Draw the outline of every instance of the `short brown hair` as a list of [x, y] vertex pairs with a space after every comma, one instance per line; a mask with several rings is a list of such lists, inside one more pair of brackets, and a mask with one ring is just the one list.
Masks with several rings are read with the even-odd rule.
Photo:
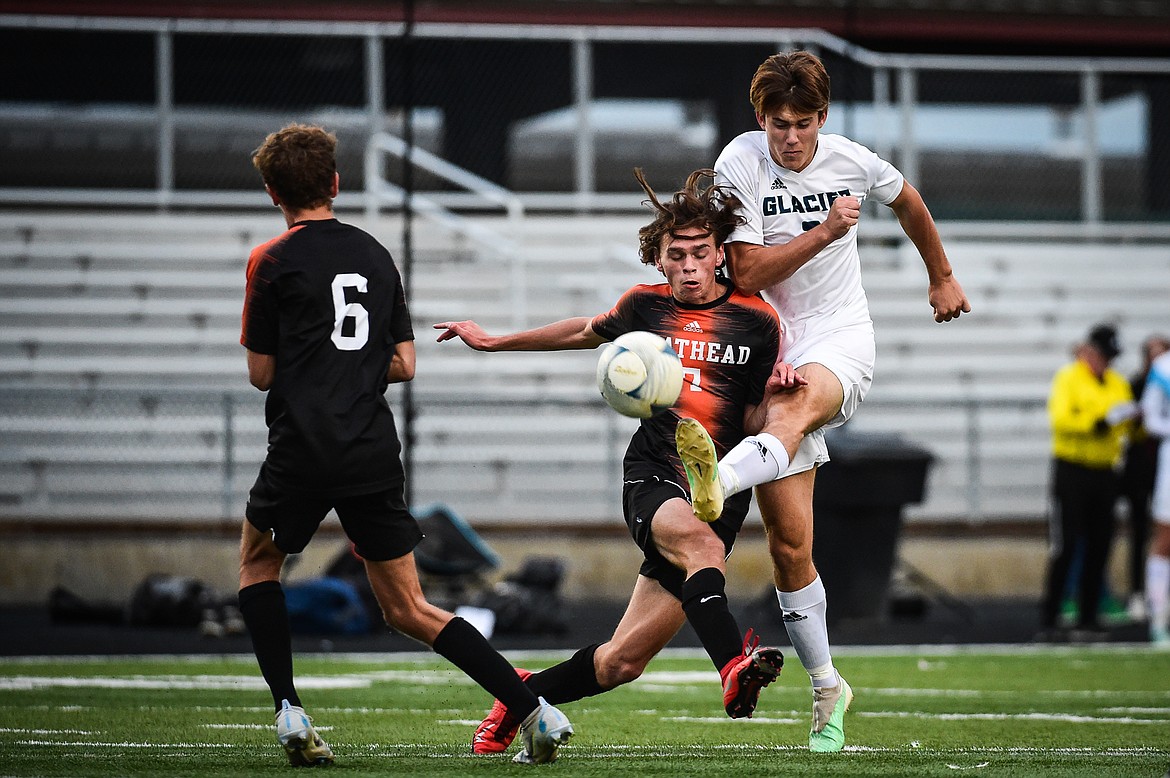
[[264, 142], [253, 154], [252, 161], [267, 186], [291, 209], [304, 210], [330, 204], [336, 171], [336, 136], [318, 126], [298, 124], [291, 124], [267, 136]]
[[660, 202], [646, 180], [641, 169], [637, 167], [633, 173], [649, 199], [643, 202], [652, 206], [656, 212], [655, 220], [639, 230], [640, 258], [643, 263], [653, 265], [658, 261], [663, 239], [668, 235], [675, 236], [679, 230], [698, 227], [714, 235], [716, 247], [722, 245], [734, 229], [746, 221], [738, 212], [743, 206], [740, 200], [724, 188], [713, 184], [701, 189], [699, 182], [701, 178], [714, 178], [716, 171], [708, 169], [696, 170], [689, 175], [683, 188], [666, 203]]
[[758, 68], [752, 80], [749, 95], [752, 106], [759, 115], [766, 116], [781, 109], [788, 108], [798, 115], [819, 114], [827, 110], [830, 98], [830, 79], [822, 61], [815, 55], [806, 51], [799, 50], [769, 56]]

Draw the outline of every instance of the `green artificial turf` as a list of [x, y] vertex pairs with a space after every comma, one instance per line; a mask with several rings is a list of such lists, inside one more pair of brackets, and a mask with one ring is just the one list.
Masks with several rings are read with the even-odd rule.
[[[469, 738], [492, 700], [443, 661], [429, 655], [317, 655], [297, 658], [298, 686], [306, 708], [337, 756], [328, 772], [349, 776], [411, 775], [706, 776], [956, 776], [1161, 776], [1170, 768], [1170, 653], [1127, 645], [1107, 648], [937, 649], [841, 650], [836, 664], [855, 689], [856, 701], [846, 720], [848, 744], [843, 753], [819, 756], [806, 750], [811, 701], [808, 680], [793, 657], [779, 681], [764, 691], [754, 719], [731, 721], [723, 713], [717, 676], [706, 657], [694, 652], [669, 653], [655, 660], [640, 680], [606, 694], [561, 706], [577, 731], [554, 765], [532, 767], [511, 764], [515, 747], [503, 756], [471, 756]], [[290, 769], [274, 739], [270, 699], [251, 657], [0, 659], [0, 776], [238, 776], [286, 774]], [[518, 665], [536, 670], [568, 655], [509, 654]]]

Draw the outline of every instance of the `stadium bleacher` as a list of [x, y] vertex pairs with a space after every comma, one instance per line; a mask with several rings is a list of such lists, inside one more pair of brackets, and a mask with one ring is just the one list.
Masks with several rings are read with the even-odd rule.
[[[82, 502], [88, 515], [199, 518], [238, 507], [265, 449], [260, 394], [250, 389], [237, 336], [247, 249], [282, 229], [278, 218], [31, 213], [0, 216], [0, 428], [6, 441], [0, 461], [0, 515], [68, 518]], [[851, 425], [859, 431], [897, 433], [935, 453], [926, 502], [910, 510], [911, 518], [964, 520], [979, 516], [1036, 518], [1043, 513], [1047, 462], [1047, 425], [1042, 405], [1052, 373], [1068, 359], [1070, 346], [1097, 320], [1118, 322], [1130, 352], [1118, 367], [1128, 370], [1141, 337], [1170, 329], [1170, 254], [1163, 246], [1044, 241], [948, 241], [948, 252], [976, 310], [972, 315], [943, 326], [932, 322], [926, 300], [926, 277], [913, 249], [863, 234], [863, 269], [878, 336], [878, 373], [870, 400]], [[420, 363], [413, 388], [416, 489], [421, 502], [439, 498], [478, 521], [599, 521], [609, 518], [622, 449], [633, 423], [606, 410], [593, 390], [593, 352], [484, 355], [455, 344], [435, 344], [430, 324], [450, 318], [474, 318], [494, 332], [603, 311], [631, 284], [657, 280], [635, 257], [640, 214], [591, 217], [529, 216], [511, 259], [455, 245], [435, 232], [421, 235], [412, 272], [412, 301]], [[401, 408], [401, 388], [389, 394]]]

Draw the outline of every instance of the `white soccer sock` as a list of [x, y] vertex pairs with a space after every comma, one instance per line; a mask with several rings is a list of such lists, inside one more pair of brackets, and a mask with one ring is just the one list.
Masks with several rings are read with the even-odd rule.
[[1149, 611], [1150, 623], [1152, 627], [1159, 628], [1163, 630], [1170, 628], [1170, 558], [1150, 554], [1147, 559], [1145, 581], [1145, 588]]
[[789, 467], [789, 458], [785, 449], [778, 439], [767, 432], [745, 438], [728, 452], [718, 463], [718, 473], [725, 497], [750, 489], [757, 485], [778, 479]]
[[812, 583], [795, 592], [776, 591], [785, 626], [791, 642], [803, 666], [809, 674], [814, 686], [837, 686], [837, 675], [832, 663], [827, 629], [826, 614], [827, 606], [824, 586], [818, 574]]

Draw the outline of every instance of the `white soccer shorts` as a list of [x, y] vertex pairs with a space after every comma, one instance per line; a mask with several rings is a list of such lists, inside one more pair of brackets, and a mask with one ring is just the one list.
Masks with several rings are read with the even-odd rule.
[[830, 461], [824, 430], [842, 425], [852, 416], [866, 395], [871, 385], [876, 354], [874, 331], [870, 324], [842, 328], [795, 344], [781, 358], [797, 367], [815, 362], [826, 367], [838, 378], [843, 390], [843, 403], [837, 414], [821, 428], [804, 437], [789, 467], [780, 478], [803, 472]]

